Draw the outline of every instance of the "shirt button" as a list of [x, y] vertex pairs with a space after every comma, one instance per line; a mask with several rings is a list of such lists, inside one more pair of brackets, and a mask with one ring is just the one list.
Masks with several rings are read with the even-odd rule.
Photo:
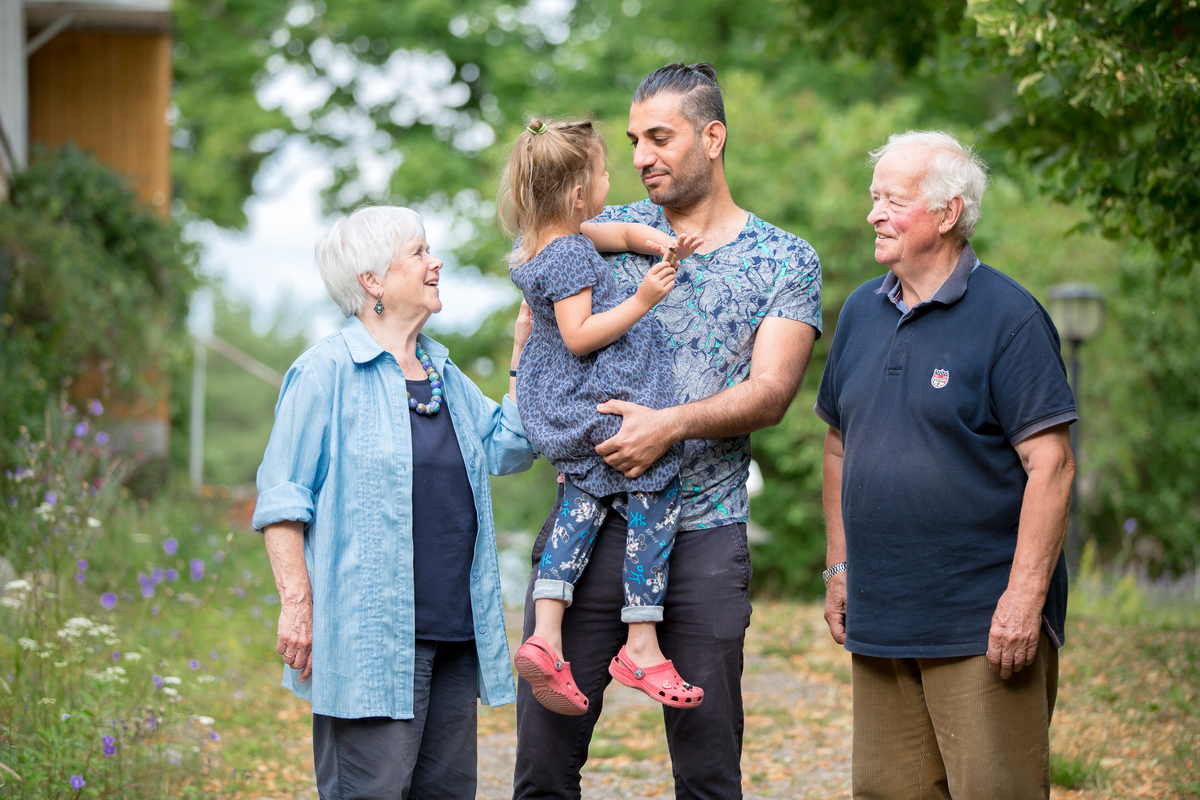
[[480, 626], [479, 629], [479, 633], [482, 634], [486, 634], [487, 632], [487, 627], [485, 626]]
[[475, 459], [471, 457], [470, 461], [470, 465], [473, 469], [475, 467], [476, 463]]
[[472, 572], [472, 577], [478, 579], [479, 577], [479, 570], [478, 572], [477, 570]]

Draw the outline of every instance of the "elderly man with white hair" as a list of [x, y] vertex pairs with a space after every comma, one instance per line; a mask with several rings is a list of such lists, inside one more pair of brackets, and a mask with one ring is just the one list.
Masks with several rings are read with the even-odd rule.
[[[363, 798], [474, 798], [476, 794], [476, 697], [495, 707], [517, 698], [505, 631], [488, 476], [527, 470], [534, 457], [513, 401], [492, 402], [456, 367], [444, 347], [420, 332], [427, 319], [442, 308], [438, 285], [442, 262], [431, 253], [419, 214], [403, 207], [368, 207], [338, 220], [316, 248], [317, 263], [328, 292], [348, 318], [343, 328], [303, 353], [287, 372], [275, 411], [275, 421], [260, 470], [253, 526], [263, 532], [281, 601], [277, 650], [285, 659], [283, 685], [312, 704], [314, 756], [318, 792], [324, 800]], [[511, 368], [515, 369], [533, 321], [524, 306], [517, 322]]]
[[824, 500], [827, 528], [826, 617], [832, 637], [853, 653], [853, 797], [858, 798], [939, 798], [1003, 800], [1049, 797], [1048, 731], [1057, 689], [1057, 650], [1062, 644], [1068, 579], [1061, 553], [1074, 470], [1067, 428], [1077, 417], [1052, 320], [1033, 296], [1010, 277], [979, 261], [970, 243], [988, 179], [980, 157], [944, 132], [911, 132], [894, 136], [870, 156], [874, 165], [869, 222], [875, 229], [875, 258], [890, 271], [855, 290], [842, 309], [814, 410], [829, 425], [824, 446]]

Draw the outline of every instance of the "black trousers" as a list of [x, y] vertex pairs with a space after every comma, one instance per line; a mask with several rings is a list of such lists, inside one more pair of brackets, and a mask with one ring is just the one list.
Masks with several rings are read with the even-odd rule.
[[[693, 709], [664, 708], [665, 732], [671, 756], [677, 799], [728, 800], [741, 797], [740, 755], [744, 725], [741, 690], [744, 639], [751, 612], [748, 591], [751, 569], [744, 524], [701, 530], [679, 532], [670, 559], [670, 582], [664, 605], [664, 620], [657, 629], [661, 647], [684, 678], [705, 690], [704, 705]], [[606, 668], [628, 636], [620, 615], [624, 601], [622, 578], [626, 539], [626, 521], [613, 512], [601, 527], [589, 565], [575, 586], [573, 602], [563, 621], [563, 657], [570, 662], [574, 679], [590, 700], [588, 714], [569, 717], [546, 710], [534, 697], [527, 682], [518, 680], [517, 725], [518, 741], [514, 782], [514, 799], [580, 798], [580, 771], [586, 760], [593, 729], [602, 711], [604, 690], [611, 679]], [[523, 639], [532, 634], [535, 622], [532, 592], [534, 572], [526, 598]], [[534, 546], [532, 561], [537, 563], [554, 524], [553, 511]]]
[[446, 642], [418, 639], [415, 648], [414, 681], [414, 719], [375, 718], [345, 719], [313, 714], [313, 734], [316, 778], [320, 800], [470, 800], [476, 797], [477, 773], [477, 731], [478, 663], [474, 641]]

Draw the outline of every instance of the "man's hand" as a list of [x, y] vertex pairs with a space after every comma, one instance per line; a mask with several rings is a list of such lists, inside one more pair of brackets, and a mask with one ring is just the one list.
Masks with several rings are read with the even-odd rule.
[[672, 409], [655, 410], [626, 401], [610, 400], [596, 407], [600, 413], [621, 415], [623, 419], [620, 430], [616, 435], [596, 446], [595, 451], [603, 457], [606, 463], [629, 478], [635, 478], [641, 475], [670, 448], [676, 440], [672, 438], [671, 427], [667, 422]]
[[312, 625], [313, 611], [311, 598], [295, 601], [281, 598], [281, 609], [278, 626], [276, 653], [283, 655], [286, 664], [301, 671], [299, 678], [302, 683], [307, 681], [312, 671]]
[[992, 619], [987, 656], [991, 669], [999, 671], [1002, 679], [1006, 679], [1033, 662], [1038, 646], [1044, 602], [1044, 595], [1040, 600], [1023, 597], [1009, 588], [1000, 598]]
[[826, 587], [826, 598], [824, 616], [829, 628], [832, 638], [840, 645], [844, 645], [846, 637], [847, 575], [843, 572], [832, 576]]

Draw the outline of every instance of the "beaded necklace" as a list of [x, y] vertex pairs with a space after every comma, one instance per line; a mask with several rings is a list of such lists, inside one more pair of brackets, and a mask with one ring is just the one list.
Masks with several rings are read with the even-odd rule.
[[431, 400], [427, 403], [420, 403], [408, 393], [408, 402], [410, 409], [421, 415], [432, 416], [440, 410], [442, 398], [442, 379], [435, 369], [430, 358], [419, 344], [416, 344], [416, 353], [431, 382]]

